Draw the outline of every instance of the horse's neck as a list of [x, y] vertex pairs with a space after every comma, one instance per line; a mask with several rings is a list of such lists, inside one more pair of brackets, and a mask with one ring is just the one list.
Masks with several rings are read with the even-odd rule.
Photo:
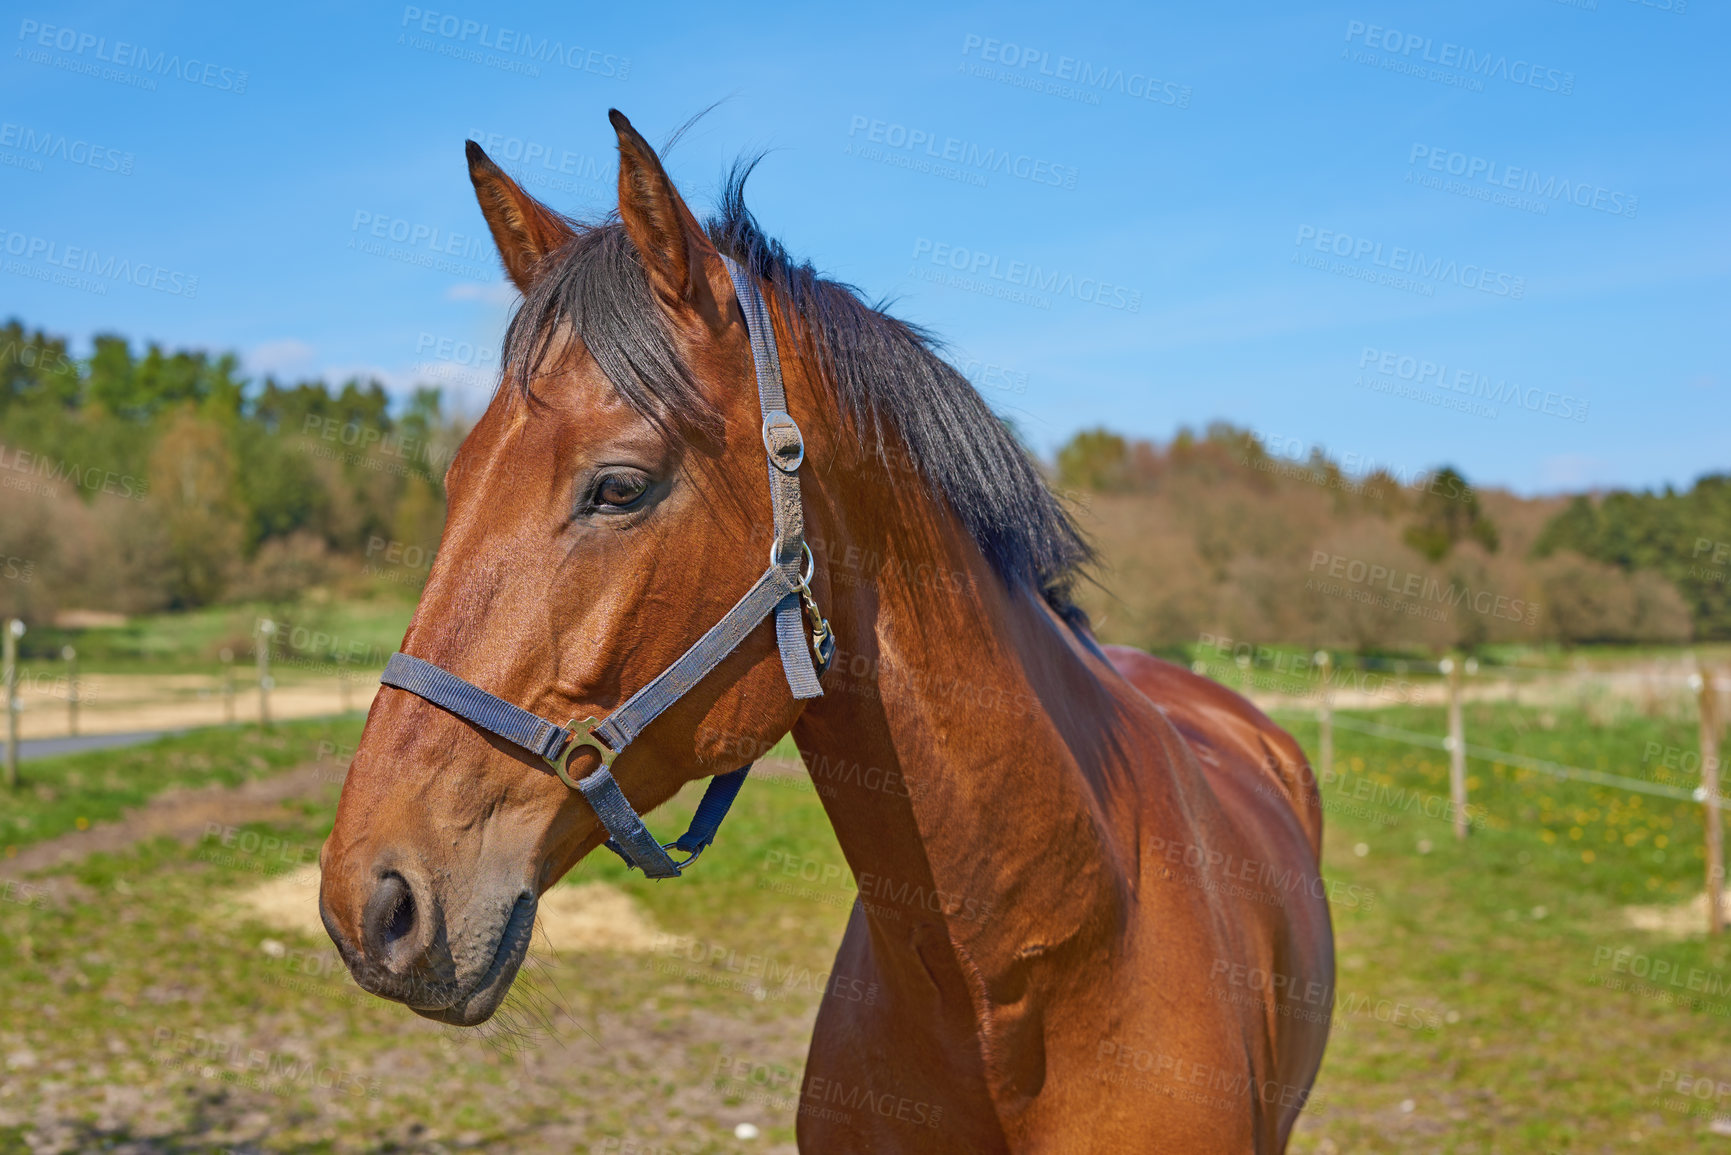
[[1087, 929], [1110, 923], [1119, 894], [1117, 863], [1135, 852], [1118, 844], [1126, 828], [1105, 781], [1123, 763], [1113, 747], [1113, 693], [1102, 681], [1103, 664], [1031, 591], [1008, 591], [958, 526], [902, 524], [822, 549], [840, 648], [823, 698], [807, 708], [794, 733], [858, 884], [864, 913], [873, 928], [874, 951], [906, 949], [920, 934], [945, 933], [971, 986], [990, 985], [1030, 954], [1060, 947]]

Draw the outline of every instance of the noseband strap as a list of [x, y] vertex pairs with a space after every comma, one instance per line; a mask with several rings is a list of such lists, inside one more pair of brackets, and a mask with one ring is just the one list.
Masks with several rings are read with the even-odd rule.
[[[808, 586], [816, 563], [804, 541], [798, 471], [805, 457], [800, 429], [787, 412], [774, 329], [763, 297], [754, 280], [730, 258], [723, 257], [747, 325], [758, 388], [774, 525], [774, 540], [769, 567], [737, 603], [678, 659], [603, 719], [591, 718], [560, 727], [422, 659], [400, 652], [389, 659], [381, 683], [419, 696], [549, 762], [557, 776], [587, 799], [610, 836], [606, 845], [650, 878], [676, 877], [710, 845], [751, 767], [713, 776], [686, 834], [663, 845], [650, 834], [610, 771], [614, 760], [656, 717], [691, 690], [768, 617], [773, 617], [784, 673], [795, 700], [822, 696], [819, 679], [834, 653], [835, 639]], [[595, 770], [579, 781], [569, 777], [568, 764], [574, 752], [588, 748], [600, 759]], [[672, 848], [688, 856], [676, 863], [667, 852]]]

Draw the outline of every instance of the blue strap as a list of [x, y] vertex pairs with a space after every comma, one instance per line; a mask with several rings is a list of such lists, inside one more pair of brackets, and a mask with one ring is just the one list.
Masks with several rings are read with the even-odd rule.
[[750, 764], [738, 770], [713, 776], [700, 801], [689, 828], [673, 845], [676, 849], [691, 855], [693, 859], [712, 843], [720, 825], [732, 806], [751, 768]]

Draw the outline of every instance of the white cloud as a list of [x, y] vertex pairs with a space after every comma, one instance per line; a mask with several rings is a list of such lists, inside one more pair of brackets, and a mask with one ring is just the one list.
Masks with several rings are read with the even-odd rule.
[[250, 372], [257, 375], [304, 376], [309, 374], [316, 351], [312, 344], [293, 338], [283, 338], [263, 342], [255, 346], [244, 355], [244, 364]]
[[1607, 463], [1603, 459], [1583, 454], [1560, 454], [1547, 457], [1541, 465], [1545, 485], [1556, 489], [1569, 490], [1580, 490], [1593, 486], [1596, 478], [1607, 476]]

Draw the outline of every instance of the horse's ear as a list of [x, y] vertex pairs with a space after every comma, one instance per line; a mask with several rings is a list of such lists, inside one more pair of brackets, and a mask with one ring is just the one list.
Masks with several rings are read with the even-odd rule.
[[577, 234], [568, 221], [531, 197], [508, 175], [493, 162], [475, 141], [465, 143], [470, 174], [481, 209], [490, 229], [508, 275], [520, 291], [527, 294], [536, 279], [539, 262]]
[[617, 133], [620, 158], [618, 185], [620, 218], [641, 258], [652, 287], [662, 304], [677, 317], [698, 316], [714, 330], [725, 324], [716, 282], [727, 279], [718, 254], [668, 177], [656, 153], [621, 112], [613, 108], [608, 115]]

